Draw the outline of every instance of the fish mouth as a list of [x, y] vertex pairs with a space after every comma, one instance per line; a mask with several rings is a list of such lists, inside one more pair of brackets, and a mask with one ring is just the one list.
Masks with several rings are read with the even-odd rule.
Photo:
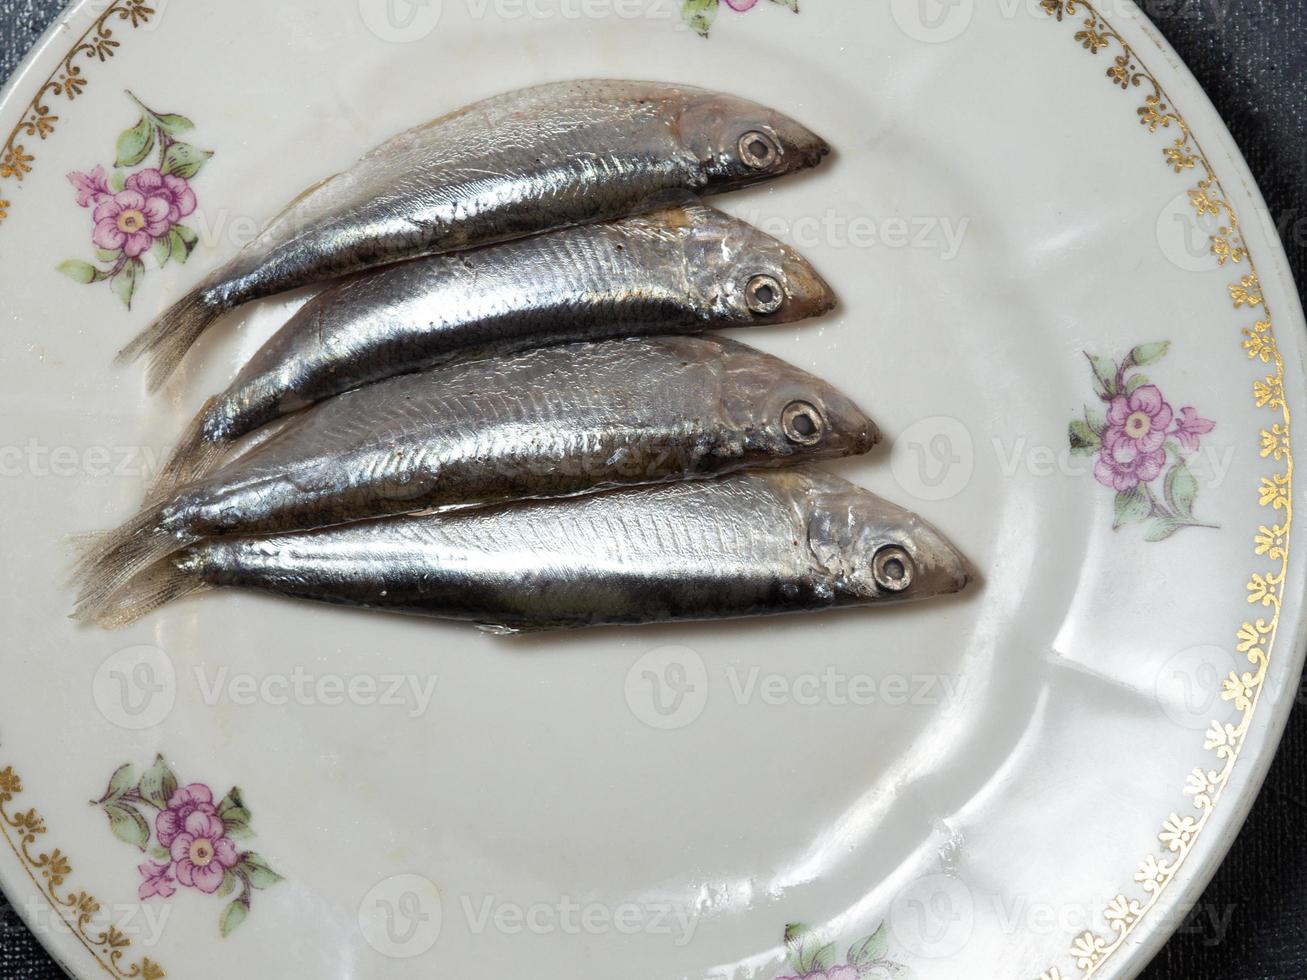
[[805, 148], [803, 157], [805, 164], [809, 167], [816, 167], [833, 154], [834, 150], [832, 145], [827, 141], [819, 137], [814, 137], [813, 142]]
[[958, 587], [956, 591], [960, 593], [973, 584], [980, 584], [981, 576], [979, 571], [972, 561], [955, 548], [956, 559], [959, 564]]
[[787, 263], [784, 270], [790, 302], [783, 314], [789, 323], [826, 316], [839, 306], [838, 296], [829, 282], [802, 257], [796, 257]]
[[869, 453], [883, 441], [883, 433], [873, 421], [867, 418], [863, 427], [855, 439], [855, 450], [858, 455], [863, 455]]
[[940, 535], [939, 540], [945, 547], [945, 552], [948, 557], [946, 564], [948, 570], [949, 586], [940, 590], [940, 594], [947, 595], [959, 594], [965, 591], [973, 584], [980, 580], [980, 575], [975, 565], [954, 545], [946, 540]]

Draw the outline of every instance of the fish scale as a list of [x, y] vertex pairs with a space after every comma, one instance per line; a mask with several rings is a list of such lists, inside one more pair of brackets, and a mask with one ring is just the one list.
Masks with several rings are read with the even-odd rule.
[[[452, 256], [435, 257], [351, 279], [313, 299], [253, 357], [227, 391], [210, 402], [193, 421], [159, 484], [165, 488], [193, 481], [218, 464], [240, 438], [269, 423], [331, 397], [374, 382], [472, 357], [589, 339], [696, 332], [715, 326], [745, 326], [796, 321], [828, 310], [834, 301], [828, 287], [798, 254], [740, 221], [692, 201], [638, 217]], [[759, 315], [747, 305], [746, 284], [758, 275], [769, 276], [786, 295], [782, 308]]]
[[[203, 537], [283, 533], [408, 513], [586, 493], [624, 485], [704, 479], [751, 467], [780, 467], [868, 452], [880, 437], [868, 417], [833, 387], [790, 364], [735, 342], [711, 337], [664, 337], [573, 344], [468, 362], [380, 382], [325, 402], [297, 416], [272, 438], [204, 478], [149, 504], [137, 517], [106, 537], [79, 566], [83, 608], [97, 607], [144, 565]], [[819, 437], [811, 442], [790, 428], [790, 411], [804, 412]], [[684, 551], [688, 545], [662, 540], [677, 529], [659, 526], [654, 545]]]
[[[160, 561], [124, 590], [98, 619], [106, 626], [121, 626], [174, 599], [207, 589], [233, 587], [328, 603], [473, 622], [496, 633], [604, 625], [733, 618], [898, 603], [962, 591], [973, 576], [966, 559], [941, 533], [918, 517], [832, 475], [804, 468], [736, 473], [713, 481], [627, 488], [589, 496], [385, 520], [270, 538], [252, 537], [203, 541]], [[886, 576], [879, 558], [890, 551], [908, 577]]]
[[[815, 166], [830, 152], [823, 140], [785, 115], [737, 97], [664, 83], [588, 80], [552, 84], [499, 96], [404, 133], [368, 153], [351, 169], [322, 181], [295, 199], [255, 240], [168, 311], [120, 354], [123, 360], [149, 355], [151, 387], [160, 387], [204, 330], [225, 311], [258, 299], [395, 262], [474, 248], [579, 225], [613, 220], [648, 209], [680, 193], [725, 193]], [[745, 152], [746, 137], [766, 140], [770, 152], [762, 157]]]

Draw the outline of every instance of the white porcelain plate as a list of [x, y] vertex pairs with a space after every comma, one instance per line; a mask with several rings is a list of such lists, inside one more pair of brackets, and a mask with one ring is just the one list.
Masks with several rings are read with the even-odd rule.
[[[1246, 167], [1200, 89], [1132, 4], [1076, 0], [970, 3], [696, 0], [259, 0], [97, 0], [75, 4], [12, 81], [0, 106], [0, 504], [4, 649], [0, 667], [0, 884], [74, 977], [307, 978], [531, 977], [535, 980], [698, 980], [1134, 976], [1175, 928], [1228, 849], [1273, 756], [1302, 663], [1304, 583], [1292, 473], [1304, 413], [1303, 318], [1282, 254]], [[140, 370], [112, 367], [113, 352], [299, 192], [399, 130], [491, 94], [545, 81], [590, 76], [666, 79], [741, 93], [799, 117], [837, 145], [837, 158], [816, 174], [716, 202], [801, 247], [843, 294], [842, 311], [825, 323], [752, 334], [752, 342], [830, 378], [872, 412], [894, 445], [840, 471], [933, 520], [978, 564], [984, 579], [967, 597], [909, 608], [721, 625], [637, 629], [504, 641], [465, 628], [222, 593], [178, 603], [119, 636], [76, 627], [68, 618], [69, 535], [118, 523], [134, 510], [150, 469], [191, 414], [305, 297], [260, 304], [214, 330], [168, 399], [146, 397]], [[173, 205], [136, 263], [96, 227], [123, 196], [143, 187]]]

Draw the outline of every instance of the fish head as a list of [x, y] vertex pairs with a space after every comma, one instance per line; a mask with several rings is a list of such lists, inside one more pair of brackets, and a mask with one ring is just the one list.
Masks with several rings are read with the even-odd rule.
[[725, 416], [738, 435], [750, 466], [789, 465], [802, 461], [840, 458], [865, 454], [881, 441], [881, 433], [869, 417], [847, 396], [828, 383], [784, 361], [741, 344], [723, 340], [723, 366], [722, 405]]
[[808, 545], [812, 554], [827, 573], [831, 586], [842, 601], [860, 604], [871, 602], [909, 601], [962, 592], [977, 576], [966, 557], [937, 529], [917, 515], [853, 485], [827, 478], [829, 482], [809, 499]]
[[708, 208], [703, 210], [711, 213], [697, 216], [686, 249], [687, 276], [707, 307], [722, 324], [743, 327], [794, 323], [829, 313], [838, 305], [834, 290], [800, 252], [749, 224]]
[[736, 190], [815, 167], [831, 153], [830, 144], [803, 125], [781, 113], [743, 98], [711, 92], [695, 92], [686, 98], [678, 120], [679, 139], [684, 147], [695, 154], [713, 192]]

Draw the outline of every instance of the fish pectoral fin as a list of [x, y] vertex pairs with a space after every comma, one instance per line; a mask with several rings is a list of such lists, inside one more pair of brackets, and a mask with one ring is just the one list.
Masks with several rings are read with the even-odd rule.
[[476, 625], [477, 630], [489, 636], [502, 637], [507, 637], [520, 635], [531, 631], [500, 624], [481, 623]]

